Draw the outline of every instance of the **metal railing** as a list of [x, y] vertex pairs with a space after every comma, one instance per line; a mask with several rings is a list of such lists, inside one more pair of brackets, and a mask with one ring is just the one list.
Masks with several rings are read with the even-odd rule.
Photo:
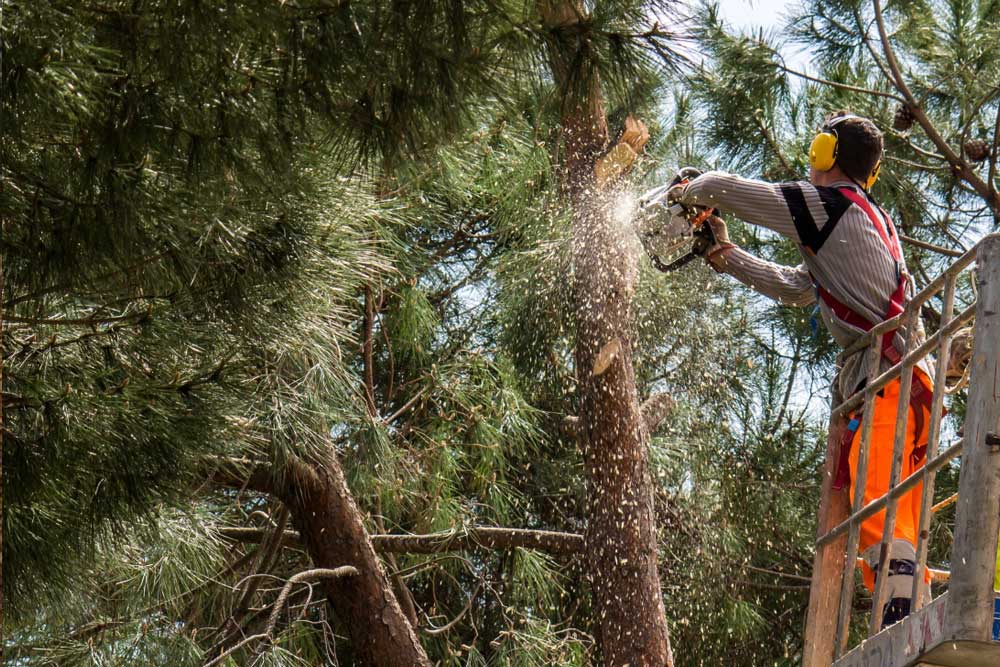
[[[841, 359], [864, 351], [869, 383], [831, 410], [831, 442], [841, 423], [858, 410], [862, 410], [856, 469], [851, 471], [856, 491], [848, 516], [831, 527], [821, 515], [821, 524], [829, 528], [817, 537], [817, 570], [824, 563], [840, 563], [839, 594], [836, 598], [836, 629], [831, 648], [827, 637], [818, 641], [827, 647], [809, 651], [810, 633], [815, 637], [830, 630], [833, 590], [811, 597], [804, 665], [822, 665], [830, 660], [816, 656], [831, 655], [833, 661], [846, 651], [855, 591], [854, 565], [858, 557], [861, 523], [884, 509], [885, 513], [868, 633], [869, 637], [879, 632], [887, 590], [888, 568], [899, 500], [922, 483], [915, 573], [911, 595], [911, 609], [917, 611], [924, 601], [920, 593], [927, 566], [928, 538], [936, 473], [964, 452], [969, 434], [960, 441], [940, 449], [941, 432], [947, 368], [953, 335], [962, 327], [974, 320], [983, 307], [982, 298], [956, 315], [954, 311], [958, 278], [974, 261], [1000, 263], [1000, 235], [994, 234], [985, 238], [951, 264], [945, 271], [913, 297], [899, 316], [875, 326], [841, 354]], [[872, 436], [876, 394], [899, 377], [900, 382], [888, 493], [865, 505], [865, 489]], [[936, 349], [938, 363], [934, 373], [925, 464], [906, 478], [901, 480], [914, 368]], [[923, 305], [942, 291], [940, 326], [922, 342], [916, 341], [917, 323]], [[882, 373], [882, 335], [904, 326], [907, 333], [900, 361]], [[820, 558], [821, 549], [832, 549], [846, 534], [846, 550], [843, 560]], [[820, 572], [813, 580], [813, 585], [837, 586]], [[994, 283], [988, 296], [992, 301], [1000, 301], [1000, 290]], [[976, 377], [974, 372], [971, 381], [996, 382], [996, 377]], [[992, 266], [992, 276], [1000, 275], [1000, 269]], [[830, 476], [834, 464], [829, 463], [825, 473]], [[991, 344], [1000, 349], [1000, 339], [994, 339]], [[824, 493], [830, 493], [829, 479], [824, 486]], [[960, 550], [957, 543], [952, 562]], [[985, 304], [995, 310], [999, 304]], [[977, 350], [984, 346], [977, 340]]]

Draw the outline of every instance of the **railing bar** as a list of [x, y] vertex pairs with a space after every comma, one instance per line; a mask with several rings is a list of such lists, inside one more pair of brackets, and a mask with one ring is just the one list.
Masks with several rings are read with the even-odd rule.
[[[911, 609], [915, 611], [921, 609], [924, 601], [921, 593], [928, 549], [929, 528], [932, 517], [932, 507], [936, 475], [928, 471], [923, 468], [924, 486], [922, 493], [917, 536], [917, 545], [916, 566], [911, 593]], [[935, 374], [930, 415], [928, 441], [926, 455], [927, 461], [936, 457], [939, 445], [946, 374], [950, 355], [951, 333], [941, 336]], [[946, 283], [941, 316], [942, 320], [950, 319], [953, 315], [957, 275], [951, 275]]]
[[[871, 393], [866, 401], [863, 410], [857, 463], [854, 472], [854, 496], [852, 504], [852, 514], [859, 512], [864, 504], [864, 491], [867, 479], [869, 454], [873, 423], [875, 400], [875, 394]], [[855, 568], [849, 566], [844, 568], [841, 587], [836, 639], [834, 646], [834, 659], [838, 658], [846, 649], [855, 585]], [[849, 565], [855, 562], [859, 548], [860, 522], [855, 522], [850, 525], [845, 564]], [[867, 359], [867, 377], [872, 377], [879, 373], [881, 362], [881, 341], [873, 341], [868, 350]], [[843, 439], [840, 446], [844, 446]]]
[[[861, 338], [875, 338], [886, 331], [894, 328], [898, 328], [899, 320], [910, 312], [916, 310], [935, 294], [942, 289], [947, 279], [953, 276], [971, 264], [975, 256], [979, 243], [952, 264], [927, 285], [910, 300], [904, 313], [878, 324]], [[838, 355], [838, 359], [844, 359], [867, 347], [867, 341], [858, 340], [846, 348]]]
[[973, 319], [975, 314], [975, 303], [943, 326], [915, 350], [911, 353], [906, 355], [902, 360], [873, 381], [847, 399], [839, 405], [833, 408], [831, 412], [832, 417], [841, 416], [846, 412], [855, 409], [862, 404], [866, 392], [880, 390], [899, 375], [903, 364], [913, 364], [928, 353], [939, 341], [943, 335], [952, 334]]
[[[859, 522], [872, 516], [884, 507], [889, 496], [899, 496], [911, 489], [923, 479], [924, 471], [918, 471], [909, 476], [901, 482], [886, 495], [880, 497], [864, 507], [860, 512], [849, 517], [821, 537], [817, 539], [816, 544], [817, 548], [825, 545], [848, 530], [852, 522]], [[961, 453], [963, 442], [959, 441], [925, 464], [925, 471], [935, 472]]]
[[[892, 557], [892, 553], [898, 509], [898, 498], [890, 496], [887, 503], [875, 583], [869, 629], [869, 637], [880, 631], [882, 624], [881, 611], [884, 605], [888, 586], [888, 572]], [[894, 432], [892, 462], [888, 490], [892, 490], [900, 481], [906, 444], [909, 410], [915, 361], [901, 364], [900, 381]], [[906, 335], [902, 357], [906, 357], [916, 339], [919, 311], [912, 311], [906, 318]]]

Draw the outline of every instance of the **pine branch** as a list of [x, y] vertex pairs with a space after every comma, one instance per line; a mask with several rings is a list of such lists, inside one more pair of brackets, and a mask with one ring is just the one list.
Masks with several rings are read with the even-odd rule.
[[94, 326], [119, 322], [129, 321], [135, 324], [141, 324], [151, 319], [151, 310], [112, 317], [103, 317], [91, 316], [83, 318], [29, 318], [10, 315], [6, 316], [6, 322], [44, 326]]
[[884, 19], [881, 0], [874, 0], [875, 16], [879, 35], [891, 76], [890, 80], [905, 99], [908, 107], [914, 118], [921, 126], [931, 141], [945, 157], [957, 175], [969, 184], [977, 195], [981, 196], [996, 215], [1000, 215], [1000, 195], [992, 185], [985, 182], [979, 177], [965, 159], [954, 151], [930, 120], [908, 86], [889, 39]]
[[304, 582], [308, 579], [327, 579], [358, 575], [358, 570], [351, 566], [344, 566], [332, 569], [322, 568], [317, 568], [304, 571], [292, 576], [283, 587], [273, 606], [264, 634], [266, 637], [270, 638], [277, 624], [279, 616], [287, 601], [294, 585], [300, 582]]
[[248, 489], [259, 493], [270, 494], [274, 493], [276, 489], [270, 465], [266, 463], [244, 458], [209, 457], [205, 460], [212, 466], [207, 473], [208, 480], [216, 485], [243, 490]]
[[[378, 534], [370, 536], [376, 551], [383, 553], [430, 554], [454, 551], [466, 551], [481, 548], [499, 550], [518, 548], [532, 549], [553, 554], [575, 554], [581, 552], [583, 547], [583, 536], [579, 534], [552, 531], [491, 527], [474, 527], [461, 531], [450, 531], [442, 533], [415, 535], [402, 535]], [[270, 531], [264, 529], [248, 527], [219, 527], [218, 532], [224, 538], [247, 543], [260, 543]], [[300, 544], [300, 536], [297, 531], [285, 530], [282, 535], [280, 543], [284, 546], [296, 546]]]
[[760, 131], [771, 148], [775, 153], [784, 170], [791, 176], [795, 173], [783, 153], [780, 146], [777, 142], [773, 135], [768, 129], [760, 116], [759, 110], [755, 110], [753, 117]]
[[374, 321], [374, 303], [371, 286], [366, 285], [364, 289], [364, 315], [362, 331], [362, 341], [364, 384], [364, 394], [369, 416], [374, 420], [377, 416], [377, 409], [375, 404], [374, 391], [373, 331]]
[[904, 101], [902, 97], [888, 92], [860, 87], [838, 82], [804, 73], [793, 69], [785, 65], [783, 58], [775, 65], [780, 69], [795, 76], [817, 83], [842, 90], [871, 95], [884, 97], [898, 101], [902, 103]]

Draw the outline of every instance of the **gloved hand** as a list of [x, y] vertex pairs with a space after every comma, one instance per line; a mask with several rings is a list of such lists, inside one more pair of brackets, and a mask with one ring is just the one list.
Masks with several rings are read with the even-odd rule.
[[670, 202], [676, 202], [683, 203], [683, 193], [688, 183], [679, 183], [681, 184], [674, 185], [669, 188], [667, 195], [667, 200]]
[[706, 255], [717, 249], [723, 245], [733, 245], [730, 241], [728, 233], [728, 228], [724, 220], [720, 216], [713, 215], [708, 217], [704, 224], [709, 225], [716, 239], [716, 244], [708, 249]]
[[704, 256], [707, 263], [717, 271], [721, 271], [724, 268], [726, 260], [726, 251], [736, 247], [730, 240], [727, 225], [721, 217], [713, 215], [708, 217], [703, 224], [709, 225], [715, 237], [715, 244], [709, 247], [705, 252]]

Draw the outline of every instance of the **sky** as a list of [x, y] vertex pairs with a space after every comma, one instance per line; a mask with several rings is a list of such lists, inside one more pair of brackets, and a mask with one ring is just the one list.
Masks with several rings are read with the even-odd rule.
[[[794, 7], [802, 2], [799, 0], [717, 0], [722, 18], [729, 26], [741, 32], [748, 33], [755, 32], [762, 28], [766, 31], [776, 31], [781, 28], [783, 21]], [[781, 50], [789, 65], [801, 71], [809, 69], [807, 58], [797, 49], [784, 46]]]
[[732, 25], [739, 28], [771, 28], [779, 25], [786, 12], [786, 8], [796, 5], [798, 0], [719, 0], [720, 11], [723, 18]]

